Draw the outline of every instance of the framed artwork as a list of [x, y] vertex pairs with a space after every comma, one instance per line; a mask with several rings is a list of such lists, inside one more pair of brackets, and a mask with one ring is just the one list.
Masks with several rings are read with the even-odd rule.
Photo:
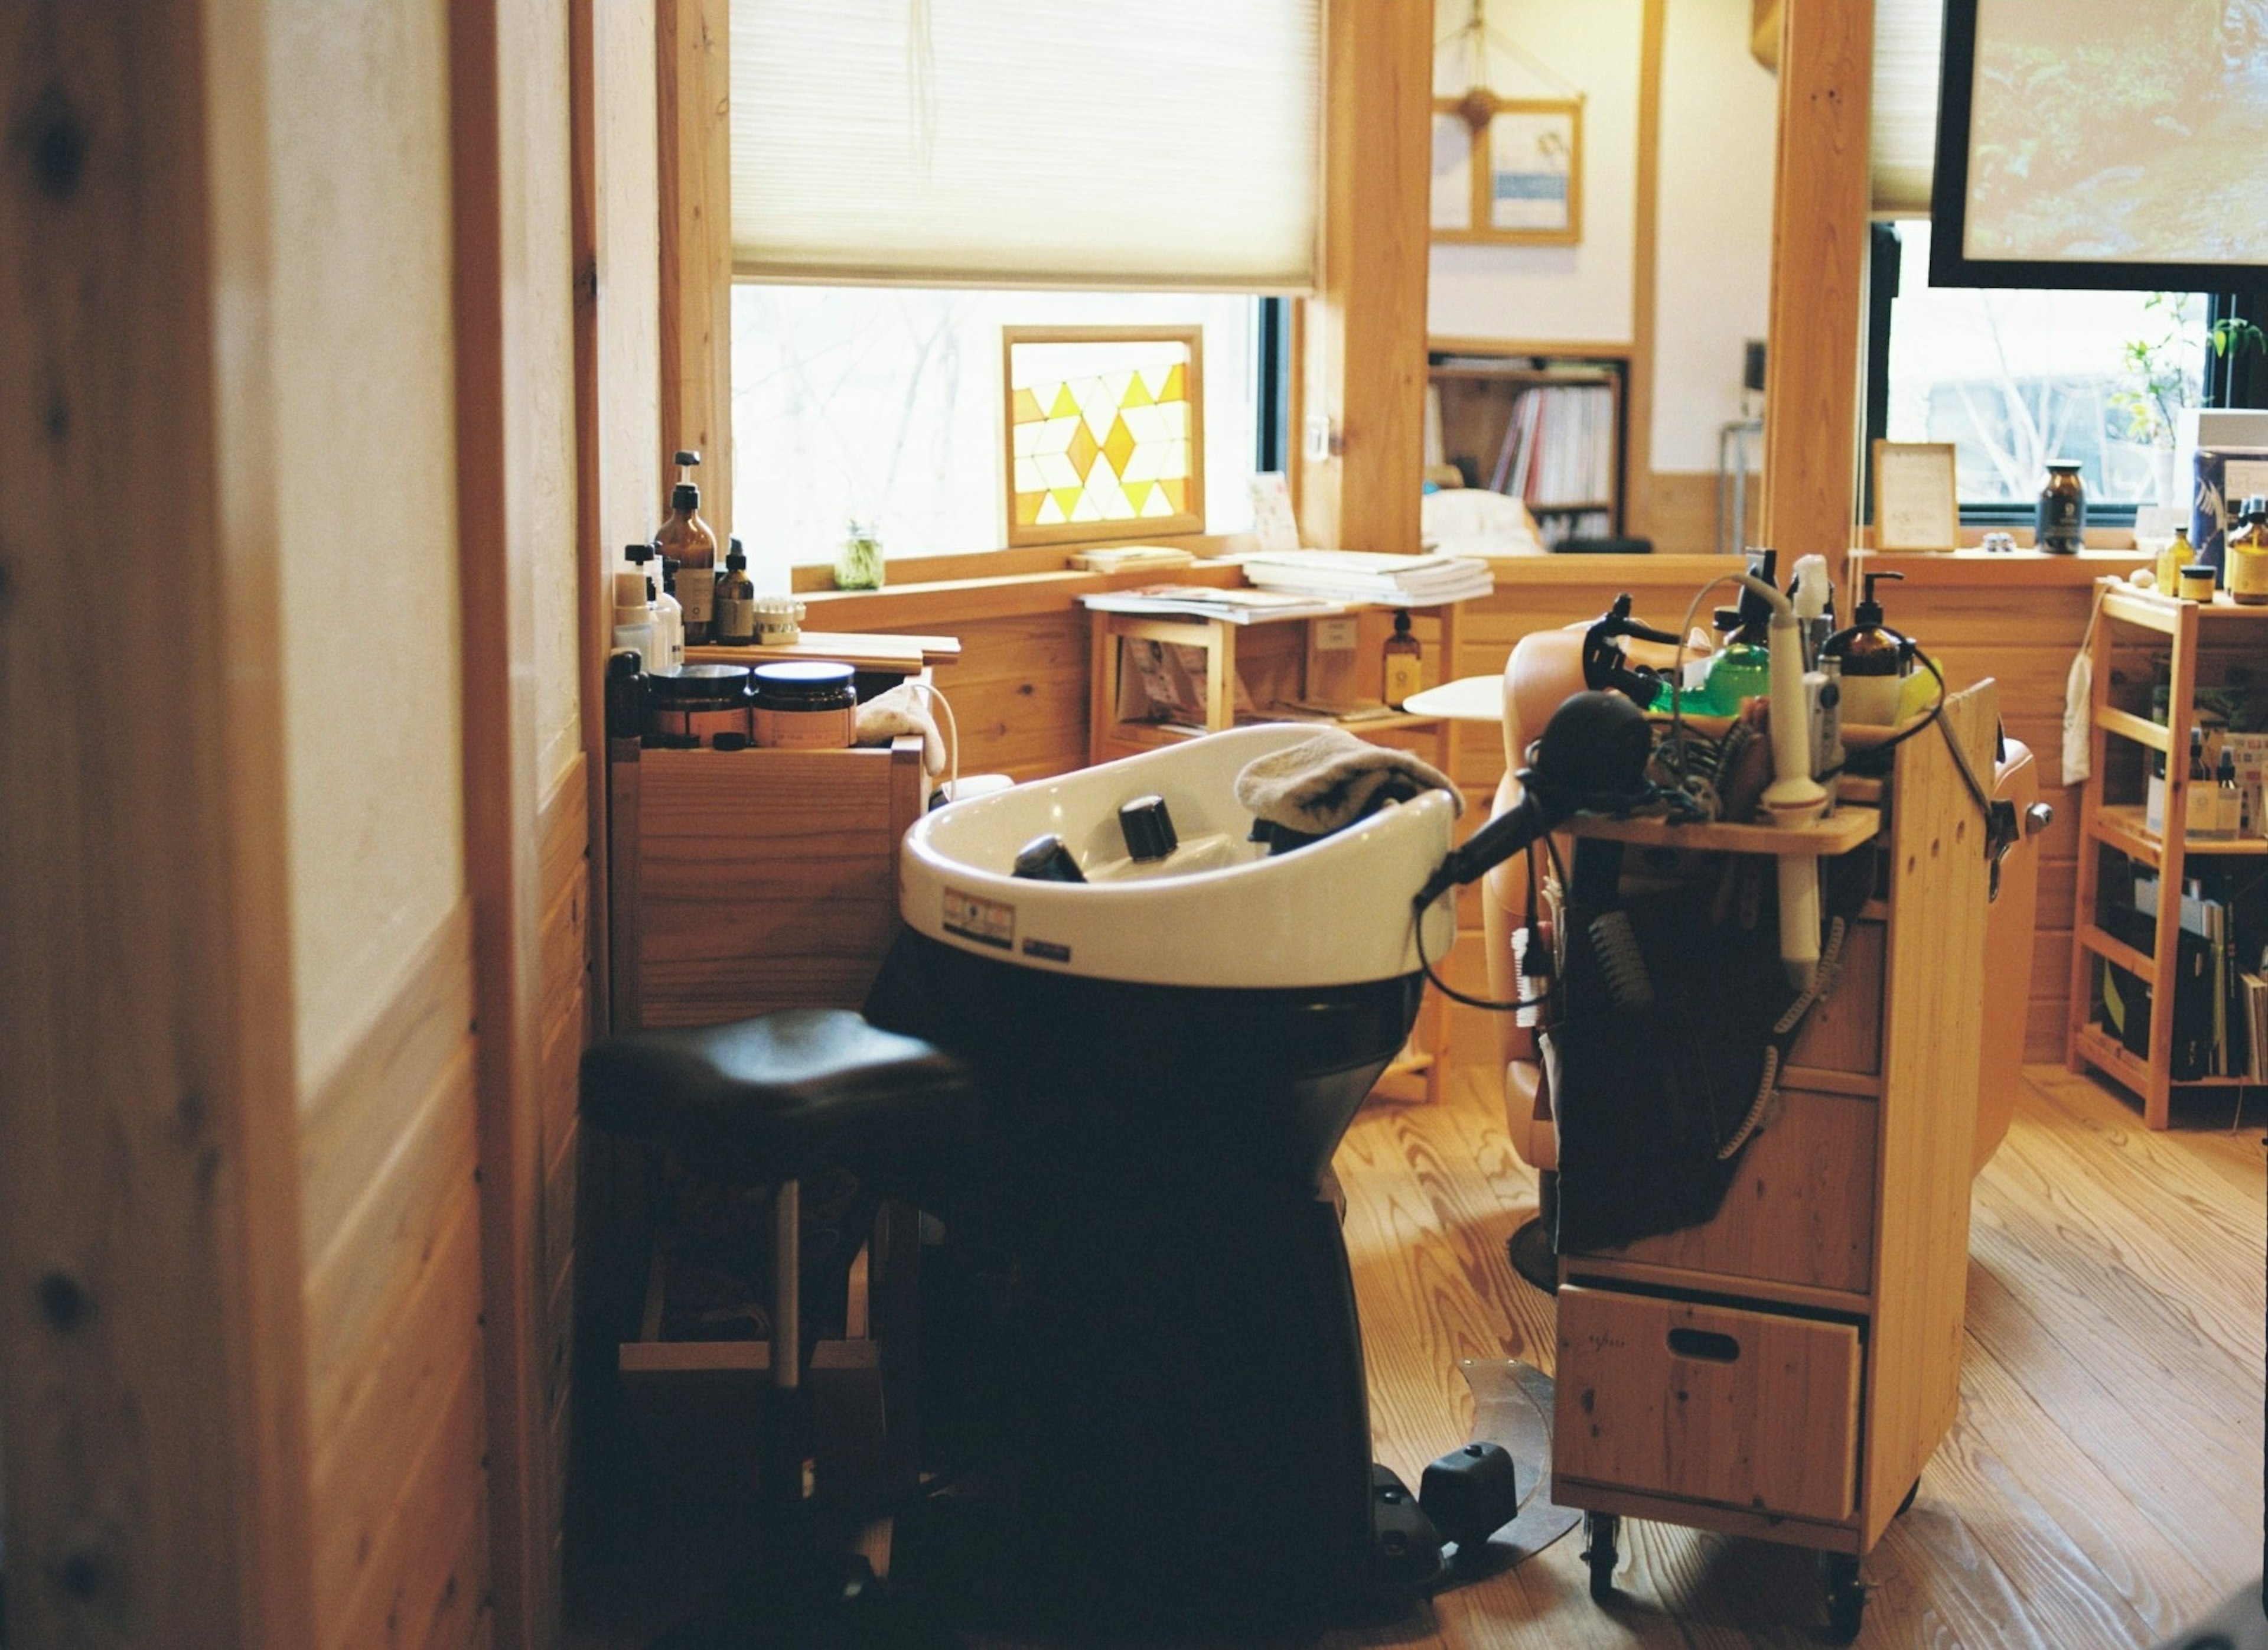
[[1203, 532], [1202, 328], [1130, 327], [1003, 327], [1007, 543], [1012, 547], [1095, 541], [1139, 532], [1169, 535]]
[[1572, 246], [1581, 239], [1582, 99], [1502, 99], [1482, 91], [1433, 101], [1431, 217], [1432, 239], [1442, 241]]
[[1955, 448], [1951, 443], [1901, 443], [1878, 439], [1873, 443], [1874, 516], [1874, 548], [1881, 550], [1949, 551], [1958, 546], [1958, 518]]

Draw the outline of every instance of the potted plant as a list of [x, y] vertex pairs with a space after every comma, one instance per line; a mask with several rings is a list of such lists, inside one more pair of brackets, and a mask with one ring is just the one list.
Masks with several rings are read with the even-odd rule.
[[[2130, 339], [2120, 350], [2124, 383], [2110, 395], [2111, 403], [2127, 416], [2127, 438], [2151, 450], [2156, 474], [2156, 497], [2161, 505], [2177, 503], [2174, 470], [2177, 412], [2200, 403], [2202, 373], [2191, 365], [2185, 346], [2195, 295], [2155, 292], [2145, 298], [2145, 309], [2163, 315], [2166, 323], [2157, 336]], [[2252, 322], [2231, 318], [2215, 322], [2205, 335], [2216, 357], [2268, 347], [2268, 337]]]

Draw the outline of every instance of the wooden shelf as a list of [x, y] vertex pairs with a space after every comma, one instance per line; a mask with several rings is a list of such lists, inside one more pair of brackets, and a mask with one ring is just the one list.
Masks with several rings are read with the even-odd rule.
[[[2148, 1067], [2100, 1026], [2089, 1023], [2075, 1033], [2075, 1042], [2080, 1056], [2138, 1092], [2146, 1092], [2150, 1073]], [[2169, 1079], [2170, 1086], [2176, 1089], [2268, 1086], [2247, 1077], [2213, 1076], [2195, 1079]]]
[[[2100, 805], [2088, 822], [2088, 830], [2100, 840], [2138, 858], [2155, 863], [2162, 858], [2164, 844], [2160, 834], [2147, 828], [2146, 808], [2139, 805]], [[2268, 856], [2268, 839], [2255, 837], [2220, 838], [2185, 836], [2181, 845], [2184, 855]]]
[[2113, 707], [2097, 708], [2095, 716], [2095, 725], [2107, 732], [2141, 744], [2161, 754], [2170, 752], [2169, 732], [2165, 726]]
[[711, 644], [688, 645], [686, 652], [687, 663], [757, 664], [787, 660], [819, 660], [850, 664], [859, 668], [916, 674], [925, 666], [951, 665], [958, 660], [961, 648], [958, 637], [910, 635], [890, 635], [804, 630], [796, 642], [780, 645], [732, 645]]
[[2154, 958], [2090, 924], [2082, 924], [2074, 932], [2074, 938], [2080, 947], [2134, 975], [2154, 990], [2159, 973]]
[[1676, 824], [1660, 818], [1577, 818], [1560, 829], [1577, 837], [1705, 851], [1727, 851], [1778, 856], [1837, 857], [1860, 847], [1879, 834], [1881, 815], [1874, 809], [1845, 805], [1822, 820], [1802, 827], [1712, 823]]
[[[2185, 764], [2195, 723], [2198, 652], [2207, 630], [2226, 637], [2229, 626], [2268, 617], [2268, 607], [2240, 607], [2224, 597], [2203, 604], [2139, 591], [2117, 577], [2095, 580], [2106, 622], [2095, 625], [2087, 648], [2094, 679], [2090, 710], [2091, 770], [2081, 793], [2081, 842], [2103, 844], [2155, 872], [2162, 897], [2146, 948], [2126, 944], [2094, 924], [2104, 856], [2082, 851], [2076, 869], [2074, 944], [2071, 947], [2066, 1059], [2073, 1072], [2093, 1067], [2138, 1094], [2146, 1127], [2161, 1131], [2170, 1124], [2170, 1094], [2176, 1088], [2241, 1086], [2250, 1079], [2227, 1077], [2178, 1080], [2172, 1079], [2180, 902], [2172, 896], [2195, 866], [2235, 858], [2268, 858], [2268, 840], [2189, 836], [2149, 829], [2145, 807], [2104, 800], [2104, 775], [2112, 736], [2126, 740], [2169, 757], [2168, 818], [2182, 819], [2186, 799]], [[2167, 724], [2160, 725], [2111, 704], [2108, 698], [2123, 649], [2147, 646], [2126, 625], [2167, 637]], [[2111, 1035], [2096, 1017], [2106, 963], [2149, 983], [2153, 995], [2147, 1054], [2139, 1057]]]
[[2192, 610], [2198, 621], [2205, 622], [2268, 619], [2268, 606], [2238, 604], [2221, 592], [2211, 602], [2191, 602], [2138, 590], [2117, 578], [2104, 578], [2097, 582], [2104, 589], [2103, 610], [2104, 615], [2169, 636], [2176, 634], [2183, 608]]

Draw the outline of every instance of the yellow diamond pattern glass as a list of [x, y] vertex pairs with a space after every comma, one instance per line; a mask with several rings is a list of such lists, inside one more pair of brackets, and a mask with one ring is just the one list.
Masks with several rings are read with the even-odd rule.
[[1136, 521], [1176, 516], [1187, 512], [1191, 490], [1190, 344], [1182, 340], [1152, 338], [1061, 343], [1014, 343], [1010, 350], [1010, 450], [1013, 460], [1012, 520], [1020, 527]]

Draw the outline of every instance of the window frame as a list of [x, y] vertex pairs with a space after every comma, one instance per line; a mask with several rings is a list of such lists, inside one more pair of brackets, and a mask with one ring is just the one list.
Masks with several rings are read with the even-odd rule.
[[[1898, 291], [1905, 254], [1893, 220], [1875, 220], [1870, 226], [1867, 254], [1863, 426], [1858, 460], [1860, 476], [1860, 521], [1871, 523], [1874, 514], [1874, 441], [1888, 438], [1892, 306]], [[2201, 404], [2208, 408], [2268, 405], [2268, 362], [2250, 351], [2241, 359], [2207, 356]], [[1958, 501], [1960, 526], [1988, 530], [2032, 526], [2036, 507], [2029, 502], [1976, 502]], [[2264, 300], [2235, 294], [2206, 294], [2208, 326], [2226, 316], [2256, 320]], [[2129, 503], [2088, 504], [2089, 525], [2132, 530], [2139, 506]]]

